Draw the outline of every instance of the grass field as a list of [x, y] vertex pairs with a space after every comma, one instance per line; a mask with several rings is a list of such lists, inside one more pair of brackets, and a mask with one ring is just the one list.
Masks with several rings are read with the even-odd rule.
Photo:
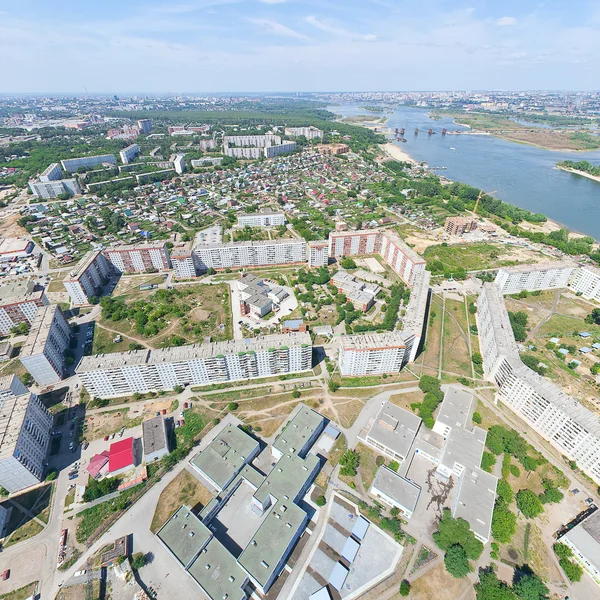
[[433, 370], [437, 376], [439, 360], [442, 320], [442, 299], [437, 295], [432, 295], [430, 314], [425, 347], [425, 350], [419, 358], [417, 364], [422, 362], [425, 367], [430, 367], [430, 369], [423, 370], [425, 374], [433, 374]]
[[[44, 527], [15, 505], [12, 505], [12, 510], [10, 518], [5, 531], [5, 540], [3, 545], [6, 548], [30, 538], [40, 533]], [[52, 485], [46, 485], [12, 498], [15, 502], [26, 511], [30, 511], [33, 515], [45, 523], [47, 523], [52, 495]], [[7, 507], [11, 505], [6, 503]]]
[[443, 370], [461, 376], [472, 377], [471, 361], [469, 350], [467, 344], [467, 328], [464, 302], [447, 299], [444, 323], [443, 346]]
[[0, 595], [0, 600], [25, 600], [28, 598], [32, 597], [34, 593], [37, 588], [38, 582], [36, 581], [27, 585], [8, 593]]
[[430, 247], [426, 249], [424, 255], [427, 261], [428, 265], [435, 260], [440, 260], [449, 270], [463, 268], [468, 271], [486, 269], [497, 267], [514, 265], [519, 261], [511, 260], [512, 251], [504, 246], [487, 243], [474, 243], [472, 244], [460, 244], [444, 246], [440, 245]]
[[185, 505], [195, 510], [200, 509], [206, 505], [212, 498], [210, 491], [200, 484], [198, 480], [186, 470], [182, 470], [162, 492], [157, 503], [150, 529], [155, 534], [166, 521], [181, 505]]

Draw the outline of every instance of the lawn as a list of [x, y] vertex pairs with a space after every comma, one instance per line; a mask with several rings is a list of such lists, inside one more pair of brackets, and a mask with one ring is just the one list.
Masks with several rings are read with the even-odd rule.
[[36, 581], [31, 583], [13, 591], [5, 594], [0, 595], [0, 600], [25, 600], [28, 598], [32, 597], [38, 586], [38, 582]]
[[[418, 359], [417, 364], [422, 361], [422, 364], [426, 367], [431, 367], [427, 370], [424, 370], [424, 374], [437, 374], [439, 364], [441, 332], [442, 326], [442, 300], [438, 295], [432, 295], [431, 307], [429, 315], [429, 322], [426, 337], [425, 349]], [[434, 373], [430, 370], [433, 369]]]
[[211, 493], [192, 475], [186, 470], [182, 470], [162, 492], [157, 503], [154, 515], [150, 529], [155, 534], [166, 521], [181, 505], [185, 505], [195, 510], [204, 507], [212, 498]]
[[[360, 461], [358, 471], [365, 491], [368, 491], [379, 467], [376, 464], [376, 460], [379, 455], [373, 450], [361, 443], [356, 446], [355, 451], [359, 453], [360, 457]], [[340, 476], [341, 479], [348, 484], [356, 478]]]
[[[16, 506], [12, 504], [12, 512], [5, 533], [6, 538], [4, 544], [5, 548], [32, 537], [40, 533], [43, 529], [42, 525], [28, 516]], [[47, 485], [14, 497], [13, 500], [25, 509], [29, 511], [43, 522], [47, 523], [51, 498], [52, 485]]]
[[38, 535], [44, 529], [37, 521], [29, 520], [23, 525], [16, 529], [9, 539], [5, 540], [3, 546], [5, 549], [13, 545]]
[[113, 341], [117, 335], [104, 329], [99, 325], [94, 328], [94, 333], [92, 354], [107, 354], [115, 352], [124, 352], [129, 350], [128, 345], [136, 341], [132, 338], [122, 338], [122, 341], [117, 343]]
[[466, 339], [467, 335], [465, 308], [464, 302], [447, 299], [445, 305], [443, 348], [443, 370], [461, 376], [472, 377], [471, 361]]
[[435, 260], [441, 261], [445, 267], [451, 271], [461, 268], [471, 271], [507, 266], [516, 265], [518, 261], [507, 259], [512, 255], [512, 251], [502, 245], [498, 245], [487, 243], [472, 243], [474, 244], [438, 245], [429, 247], [425, 250], [424, 255], [429, 266]]

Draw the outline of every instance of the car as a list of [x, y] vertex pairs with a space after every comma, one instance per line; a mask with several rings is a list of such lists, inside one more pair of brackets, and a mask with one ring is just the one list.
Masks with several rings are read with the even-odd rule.
[[160, 416], [160, 411], [156, 411], [155, 414], [155, 416]]
[[83, 446], [83, 450], [86, 450], [89, 446], [89, 442], [85, 441], [87, 442], [84, 442]]
[[68, 491], [70, 491], [76, 487], [76, 484], [72, 483], [74, 484], [70, 484], [68, 488]]
[[162, 409], [161, 413], [162, 415], [166, 415], [166, 409]]
[[74, 445], [74, 443], [72, 440], [69, 444], [69, 449], [72, 449]]
[[74, 474], [70, 474], [68, 478], [70, 479], [68, 480], [72, 480], [77, 478], [78, 477], [78, 473], [72, 473]]
[[186, 401], [183, 406], [185, 410], [186, 409], [188, 408], [188, 404]]
[[181, 417], [179, 418], [184, 418], [184, 413], [185, 412], [181, 411], [179, 416]]
[[6, 580], [9, 579], [11, 572], [9, 568], [2, 573], [2, 580]]
[[110, 439], [111, 439], [111, 440], [115, 438], [116, 434], [117, 433], [113, 433]]
[[586, 504], [591, 505], [594, 501], [594, 499], [590, 497], [591, 498], [587, 498], [585, 501]]
[[107, 435], [104, 436], [104, 441], [108, 441], [109, 440], [109, 436]]

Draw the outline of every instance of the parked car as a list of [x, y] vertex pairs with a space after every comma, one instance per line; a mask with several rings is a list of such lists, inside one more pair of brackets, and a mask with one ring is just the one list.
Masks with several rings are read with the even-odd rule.
[[188, 408], [188, 404], [186, 401], [183, 406], [185, 410], [186, 409]]
[[162, 412], [161, 410], [162, 415], [165, 415], [166, 413], [166, 409], [162, 409]]
[[107, 435], [104, 436], [104, 441], [108, 441], [109, 440], [109, 436]]
[[111, 440], [115, 438], [116, 434], [117, 433], [113, 433], [110, 439], [111, 439]]
[[69, 449], [72, 449], [74, 447], [74, 443], [72, 440], [69, 444]]
[[70, 479], [68, 480], [72, 480], [78, 477], [78, 473], [72, 473], [74, 474], [70, 474], [68, 478]]
[[160, 411], [156, 411], [155, 414], [155, 416], [160, 416]]
[[2, 573], [2, 580], [7, 580], [10, 576], [11, 572], [9, 568]]
[[180, 413], [180, 417], [182, 418], [184, 417], [184, 413], [182, 410]]
[[89, 446], [89, 442], [85, 441], [87, 442], [84, 442], [83, 446], [83, 450], [86, 450]]

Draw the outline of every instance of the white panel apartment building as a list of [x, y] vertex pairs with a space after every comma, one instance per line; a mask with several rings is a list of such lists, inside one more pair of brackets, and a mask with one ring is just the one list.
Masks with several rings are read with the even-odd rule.
[[198, 258], [202, 269], [212, 268], [217, 269], [236, 268], [305, 263], [307, 258], [307, 246], [304, 239], [282, 239], [280, 240], [237, 242], [233, 242], [222, 244], [210, 244], [195, 246], [194, 251]]
[[567, 262], [547, 262], [531, 265], [518, 265], [499, 269], [494, 283], [500, 288], [503, 294], [517, 294], [523, 291], [533, 291], [566, 288], [573, 273], [576, 268], [575, 264]]
[[375, 375], [387, 373], [398, 373], [408, 361], [411, 351], [414, 337], [399, 331], [384, 333], [369, 333], [354, 335], [344, 335], [340, 337], [340, 344], [338, 352], [338, 360], [341, 376]]
[[122, 164], [128, 164], [134, 160], [138, 156], [139, 152], [139, 148], [138, 144], [133, 144], [120, 151], [120, 156]]
[[172, 250], [170, 257], [174, 272], [175, 277], [181, 279], [193, 278], [198, 276], [200, 269], [196, 255], [190, 250], [186, 248], [180, 248]]
[[308, 259], [308, 266], [312, 268], [326, 267], [328, 265], [329, 253], [329, 241], [322, 241], [316, 240], [307, 242], [308, 248], [307, 247]]
[[409, 358], [409, 362], [413, 362], [421, 345], [421, 341], [425, 338], [427, 323], [427, 317], [430, 295], [430, 287], [431, 273], [425, 270], [421, 270], [415, 275], [414, 282], [406, 312], [403, 318], [403, 323], [402, 330], [404, 334], [412, 334], [414, 337]]
[[228, 136], [224, 136], [223, 141], [226, 148], [230, 144], [236, 147], [248, 147], [263, 148], [274, 145], [278, 145], [282, 143], [281, 137], [279, 135], [271, 134], [267, 134], [263, 135], [250, 135]]
[[495, 381], [499, 387], [498, 398], [569, 459], [574, 460], [583, 471], [600, 484], [600, 420], [597, 415], [566, 394], [557, 386], [525, 366], [521, 361], [502, 294], [499, 288], [493, 284], [485, 284], [477, 304], [477, 322], [485, 375], [488, 380]]
[[171, 390], [179, 385], [198, 385], [241, 380], [306, 371], [312, 369], [312, 342], [309, 334], [305, 332], [265, 336], [253, 339], [237, 340], [154, 350], [142, 350], [83, 358], [76, 370], [90, 395], [107, 398], [152, 391]]
[[86, 168], [89, 167], [93, 167], [100, 164], [107, 163], [114, 165], [116, 165], [116, 157], [112, 154], [108, 154], [104, 155], [100, 155], [68, 159], [62, 160], [61, 162], [63, 170], [69, 173], [73, 173], [82, 167]]
[[72, 196], [81, 194], [81, 189], [77, 180], [72, 178], [68, 179], [62, 179], [55, 181], [42, 182], [42, 181], [35, 182], [35, 181], [28, 183], [33, 194], [42, 199], [50, 199], [57, 198], [60, 194], [67, 193]]
[[569, 288], [573, 290], [576, 293], [581, 294], [583, 298], [595, 301], [600, 303], [600, 269], [592, 266], [583, 266], [574, 270], [569, 283]]
[[285, 212], [258, 212], [256, 213], [242, 214], [238, 215], [237, 227], [273, 227], [285, 225]]
[[84, 257], [75, 270], [70, 272], [62, 282], [70, 296], [71, 302], [75, 305], [81, 305], [88, 304], [91, 297], [99, 295], [103, 284], [103, 280], [108, 279], [111, 273], [111, 268], [110, 264], [100, 250], [95, 251], [89, 251]]
[[62, 169], [58, 163], [53, 163], [48, 166], [40, 176], [39, 179], [40, 182], [47, 183], [53, 181], [59, 181], [62, 177]]
[[170, 269], [171, 265], [169, 253], [165, 241], [157, 241], [139, 245], [126, 245], [109, 247], [103, 251], [104, 255], [117, 270], [122, 273], [130, 273], [143, 272], [155, 270], [159, 271]]
[[44, 477], [44, 463], [46, 458], [52, 424], [52, 417], [36, 395], [31, 394], [15, 374], [0, 378], [0, 485], [11, 493], [39, 483]]
[[21, 362], [39, 386], [51, 385], [62, 380], [65, 370], [65, 358], [64, 353], [69, 344], [70, 328], [60, 308], [56, 305], [50, 305], [39, 309], [32, 323], [31, 329], [19, 357]]
[[13, 327], [23, 322], [32, 322], [39, 308], [49, 304], [49, 302], [43, 290], [35, 291], [35, 284], [33, 280], [20, 281], [0, 286], [0, 334], [8, 334]]
[[306, 127], [286, 127], [284, 131], [285, 135], [290, 136], [304, 136], [309, 140], [317, 138], [322, 139], [323, 137], [323, 131], [313, 126]]

